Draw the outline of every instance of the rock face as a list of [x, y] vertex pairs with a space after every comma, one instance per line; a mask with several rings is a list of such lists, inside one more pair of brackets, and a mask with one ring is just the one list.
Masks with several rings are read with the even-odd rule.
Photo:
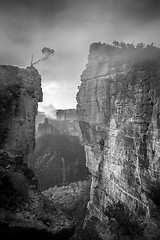
[[0, 148], [9, 153], [18, 154], [22, 154], [26, 156], [33, 152], [35, 143], [35, 136], [34, 138], [35, 130], [35, 118], [37, 114], [38, 101], [42, 101], [41, 77], [35, 68], [28, 67], [25, 69], [20, 69], [17, 67], [9, 66], [5, 66], [1, 65], [0, 68], [0, 90], [1, 88], [0, 97], [1, 103], [0, 109], [1, 113], [0, 128], [1, 133], [0, 136]]
[[[61, 211], [56, 211], [53, 205], [38, 191], [36, 178], [32, 170], [28, 168], [27, 163], [29, 157], [33, 152], [35, 144], [35, 118], [37, 113], [38, 101], [42, 101], [41, 77], [36, 69], [32, 67], [27, 67], [26, 69], [22, 69], [12, 66], [2, 66], [0, 68], [0, 149], [0, 225], [1, 239], [22, 238], [28, 239], [32, 236], [38, 237], [41, 239], [47, 237], [50, 239], [58, 239], [58, 235], [53, 235], [52, 233], [66, 227], [70, 227], [71, 222]], [[43, 237], [41, 238], [41, 233]]]
[[159, 203], [155, 200], [158, 194], [156, 187], [159, 183], [160, 163], [160, 50], [152, 45], [146, 47], [136, 48], [132, 46], [122, 48], [100, 43], [95, 43], [91, 45], [88, 59], [88, 63], [81, 77], [82, 82], [77, 97], [77, 109], [79, 122], [82, 133], [82, 138], [85, 146], [86, 158], [86, 164], [92, 176], [92, 181], [90, 195], [90, 200], [88, 206], [90, 216], [95, 216], [104, 222], [106, 217], [105, 212], [109, 204], [121, 203], [129, 209], [135, 215], [151, 217], [153, 210]]
[[67, 109], [63, 110], [57, 110], [56, 113], [57, 119], [62, 120], [68, 120], [72, 121], [77, 120], [77, 114], [76, 109]]
[[[55, 134], [58, 130], [59, 134], [65, 134], [73, 136], [77, 136], [81, 137], [81, 132], [79, 126], [79, 122], [78, 124], [76, 109], [67, 109], [65, 110], [56, 110], [56, 114], [55, 119], [53, 119], [45, 117], [45, 113], [44, 116], [44, 120], [40, 123], [38, 125], [36, 133], [36, 137], [39, 137], [46, 134]], [[37, 115], [40, 117], [40, 114]]]
[[43, 123], [40, 123], [37, 130], [36, 135], [37, 138], [44, 135], [49, 134], [56, 134], [58, 132], [60, 134], [65, 134], [67, 135], [81, 137], [81, 133], [78, 122], [77, 120], [65, 119], [51, 119], [45, 118]]

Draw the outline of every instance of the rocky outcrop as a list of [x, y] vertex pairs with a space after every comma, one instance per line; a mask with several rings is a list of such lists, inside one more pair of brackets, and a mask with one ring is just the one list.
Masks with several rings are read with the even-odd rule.
[[38, 101], [42, 101], [41, 77], [36, 69], [32, 67], [28, 67], [25, 69], [21, 69], [17, 67], [5, 65], [1, 65], [0, 68], [0, 111], [1, 115], [0, 124], [0, 165], [2, 174], [1, 179], [1, 186], [3, 186], [3, 178], [7, 177], [11, 179], [15, 179], [19, 177], [19, 182], [21, 177], [26, 177], [31, 179], [34, 178], [34, 174], [28, 168], [26, 162], [29, 156], [29, 155], [33, 153], [35, 144], [35, 119], [37, 112], [38, 105]]
[[17, 67], [2, 65], [0, 68], [0, 147], [0, 225], [1, 239], [10, 239], [13, 235], [18, 239], [22, 237], [22, 235], [26, 233], [28, 237], [24, 236], [27, 240], [32, 234], [35, 236], [39, 236], [41, 231], [42, 233], [48, 232], [48, 236], [52, 235], [54, 237], [53, 232], [58, 231], [63, 228], [70, 226], [71, 221], [62, 213], [56, 211], [53, 205], [38, 191], [36, 178], [32, 170], [28, 168], [27, 162], [34, 150], [35, 142], [35, 118], [37, 113], [38, 101], [42, 101], [41, 77], [38, 72], [34, 67], [28, 67], [25, 69], [21, 69]]
[[[146, 47], [140, 46], [136, 48], [132, 45], [117, 47], [110, 45], [98, 43], [91, 44], [88, 60], [88, 63], [81, 77], [82, 82], [77, 97], [77, 109], [80, 127], [82, 132], [82, 138], [85, 146], [86, 158], [86, 164], [92, 176], [92, 181], [88, 208], [89, 212], [88, 217], [95, 216], [99, 218], [107, 226], [109, 217], [107, 215], [109, 206], [116, 206], [120, 204], [136, 216], [153, 220], [153, 212], [159, 208], [159, 190], [160, 156], [160, 122], [159, 118], [160, 114], [160, 50], [152, 45]], [[159, 236], [158, 229], [159, 222], [154, 219], [155, 227], [151, 234], [155, 233], [155, 237]], [[150, 239], [146, 228], [143, 232], [143, 239]]]
[[18, 154], [22, 154], [26, 156], [34, 151], [34, 147], [35, 141], [34, 137], [35, 131], [35, 118], [37, 114], [38, 101], [42, 101], [41, 78], [36, 69], [29, 67], [25, 69], [20, 69], [17, 67], [10, 66], [6, 66], [2, 65], [0, 68], [0, 99], [1, 104], [0, 109], [1, 113], [0, 128], [1, 133], [0, 136], [0, 148], [9, 153]]

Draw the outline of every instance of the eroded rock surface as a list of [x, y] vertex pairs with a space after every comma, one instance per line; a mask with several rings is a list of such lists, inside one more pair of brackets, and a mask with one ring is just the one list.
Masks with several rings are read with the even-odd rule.
[[[88, 205], [89, 213], [88, 218], [92, 216], [96, 216], [104, 223], [108, 221], [106, 214], [108, 206], [121, 203], [135, 215], [146, 218], [151, 218], [153, 210], [159, 208], [159, 202], [154, 200], [159, 196], [158, 189], [160, 166], [160, 50], [152, 45], [145, 48], [120, 48], [111, 46], [106, 44], [95, 43], [91, 45], [87, 66], [81, 77], [82, 82], [77, 97], [77, 109], [79, 121], [86, 153], [86, 164], [92, 176], [92, 181], [90, 195], [90, 200]], [[155, 224], [157, 230], [158, 226], [158, 220]], [[152, 239], [146, 235], [144, 239]]]
[[[38, 237], [41, 233], [38, 231], [46, 232], [46, 236], [53, 233], [59, 231], [63, 228], [70, 228], [71, 221], [61, 212], [55, 209], [53, 205], [42, 195], [38, 189], [37, 181], [32, 170], [28, 168], [27, 162], [31, 154], [33, 153], [35, 144], [35, 118], [37, 113], [38, 101], [42, 101], [41, 77], [36, 69], [32, 67], [28, 67], [25, 69], [21, 69], [17, 67], [2, 65], [0, 68], [0, 147], [0, 225], [1, 239], [10, 239], [12, 235], [19, 239], [24, 233], [24, 238], [29, 239], [32, 233]], [[25, 237], [25, 231], [27, 235]]]
[[42, 101], [41, 77], [38, 72], [35, 68], [28, 67], [25, 69], [20, 69], [17, 67], [1, 65], [0, 68], [0, 96], [1, 104], [0, 109], [1, 113], [0, 128], [1, 132], [0, 137], [0, 148], [7, 152], [12, 153], [22, 154], [26, 156], [34, 151], [35, 137], [35, 118], [37, 114], [38, 101]]

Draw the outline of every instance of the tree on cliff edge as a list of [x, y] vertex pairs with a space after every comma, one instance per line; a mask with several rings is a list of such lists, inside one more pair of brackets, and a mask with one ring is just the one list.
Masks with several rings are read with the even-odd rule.
[[42, 54], [46, 55], [45, 56], [41, 58], [34, 62], [33, 61], [33, 54], [32, 56], [31, 63], [31, 67], [32, 67], [36, 64], [43, 61], [47, 60], [47, 59], [55, 54], [55, 51], [52, 49], [45, 47], [42, 49]]

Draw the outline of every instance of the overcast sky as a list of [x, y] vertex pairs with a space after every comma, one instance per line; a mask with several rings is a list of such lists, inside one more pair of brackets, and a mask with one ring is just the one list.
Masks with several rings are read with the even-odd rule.
[[36, 61], [41, 55], [41, 51], [43, 47], [53, 48], [56, 54], [45, 62], [39, 64], [35, 66], [39, 71], [42, 77], [42, 83], [44, 96], [44, 100], [39, 109], [43, 111], [43, 107], [52, 104], [56, 109], [76, 108], [76, 98], [77, 88], [80, 84], [80, 76], [86, 65], [90, 44], [94, 42], [104, 42], [111, 43], [115, 40], [133, 43], [141, 42], [148, 43], [154, 43], [159, 46], [160, 42], [160, 0], [0, 0], [0, 64], [8, 64], [17, 65], [21, 67], [25, 67], [30, 64], [32, 53]]

